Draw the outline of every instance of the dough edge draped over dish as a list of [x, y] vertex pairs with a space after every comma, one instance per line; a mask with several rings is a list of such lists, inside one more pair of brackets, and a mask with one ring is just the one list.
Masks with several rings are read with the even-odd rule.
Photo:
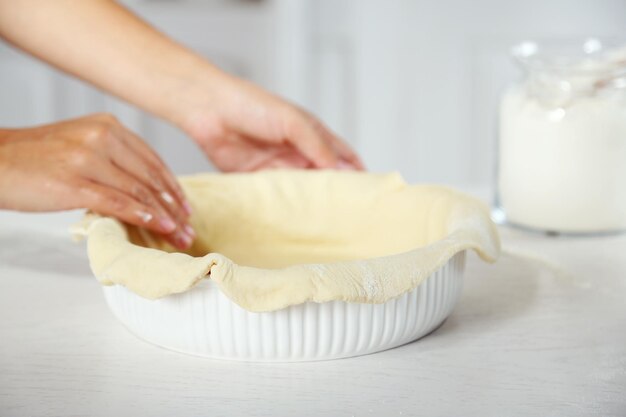
[[299, 175], [309, 181], [312, 176], [321, 175], [324, 181], [334, 180], [334, 176], [344, 176], [341, 181], [366, 181], [371, 177], [373, 187], [380, 187], [383, 199], [387, 188], [403, 192], [432, 194], [434, 199], [445, 195], [444, 209], [432, 210], [430, 216], [446, 216], [438, 219], [447, 228], [447, 235], [426, 245], [395, 254], [359, 260], [336, 261], [325, 263], [306, 263], [277, 268], [264, 268], [239, 265], [226, 256], [218, 253], [211, 253], [198, 257], [135, 245], [129, 239], [128, 229], [116, 219], [89, 214], [81, 226], [83, 233], [87, 235], [88, 255], [93, 273], [103, 285], [122, 285], [144, 298], [155, 299], [189, 290], [202, 279], [211, 279], [227, 297], [246, 310], [256, 312], [272, 311], [310, 301], [323, 302], [338, 300], [363, 303], [383, 303], [414, 289], [456, 254], [467, 249], [475, 250], [484, 261], [493, 262], [499, 256], [500, 244], [496, 228], [490, 220], [487, 208], [480, 202], [459, 192], [444, 187], [406, 185], [398, 174], [346, 174], [327, 171], [316, 174], [291, 171], [249, 174], [205, 174], [183, 178], [181, 182], [185, 188], [207, 181], [220, 181], [220, 177], [232, 179], [236, 177], [245, 182], [245, 176], [270, 177], [272, 181], [296, 181]]

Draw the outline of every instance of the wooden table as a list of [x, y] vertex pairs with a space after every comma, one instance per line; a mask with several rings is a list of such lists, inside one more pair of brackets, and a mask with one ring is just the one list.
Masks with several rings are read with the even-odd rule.
[[482, 263], [473, 255], [469, 257], [465, 291], [459, 304], [445, 324], [427, 338], [401, 347], [364, 357], [312, 363], [245, 363], [218, 361], [187, 356], [154, 347], [132, 336], [111, 314], [89, 269], [83, 243], [72, 243], [65, 230], [78, 213], [31, 215], [0, 212], [0, 416], [364, 416], [626, 416], [626, 236], [587, 238], [556, 238], [502, 229], [505, 254], [495, 266]]

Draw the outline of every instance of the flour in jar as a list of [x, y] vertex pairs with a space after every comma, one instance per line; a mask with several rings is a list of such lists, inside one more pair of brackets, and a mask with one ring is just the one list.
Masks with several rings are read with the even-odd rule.
[[[626, 89], [618, 84], [598, 87], [598, 79], [594, 72], [572, 71], [566, 74], [562, 72], [551, 78], [528, 77], [525, 82], [508, 90], [501, 100], [498, 189], [499, 203], [506, 213], [507, 220], [512, 223], [543, 230], [562, 232], [597, 232], [626, 230]], [[551, 90], [554, 86], [558, 93]]]

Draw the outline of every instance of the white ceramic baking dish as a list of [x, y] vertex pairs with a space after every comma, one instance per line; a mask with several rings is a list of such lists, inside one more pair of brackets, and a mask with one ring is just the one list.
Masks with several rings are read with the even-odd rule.
[[103, 290], [109, 306], [118, 319], [136, 336], [161, 347], [189, 354], [220, 359], [251, 361], [309, 361], [334, 359], [362, 355], [393, 348], [423, 337], [438, 327], [450, 314], [461, 294], [466, 251], [461, 251], [414, 289], [396, 298], [381, 304], [366, 304], [337, 301], [318, 303], [310, 302], [270, 312], [254, 313], [241, 308], [220, 291], [210, 279], [203, 280], [188, 291], [154, 300], [145, 299], [120, 285], [104, 286]]

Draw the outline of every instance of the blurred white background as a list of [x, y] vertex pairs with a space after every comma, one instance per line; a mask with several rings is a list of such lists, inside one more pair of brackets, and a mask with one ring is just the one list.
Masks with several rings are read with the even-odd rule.
[[[400, 171], [410, 182], [440, 182], [460, 186], [488, 185], [493, 181], [496, 114], [499, 93], [520, 75], [507, 54], [511, 45], [525, 39], [553, 37], [626, 36], [626, 0], [443, 0], [125, 0], [126, 4], [154, 25], [226, 69], [254, 81], [293, 100], [316, 113], [360, 152], [371, 171]], [[178, 174], [187, 174], [212, 169], [195, 145], [176, 129], [25, 56], [5, 45], [0, 45], [0, 126], [13, 127], [39, 124], [100, 111], [112, 112], [152, 144]]]

